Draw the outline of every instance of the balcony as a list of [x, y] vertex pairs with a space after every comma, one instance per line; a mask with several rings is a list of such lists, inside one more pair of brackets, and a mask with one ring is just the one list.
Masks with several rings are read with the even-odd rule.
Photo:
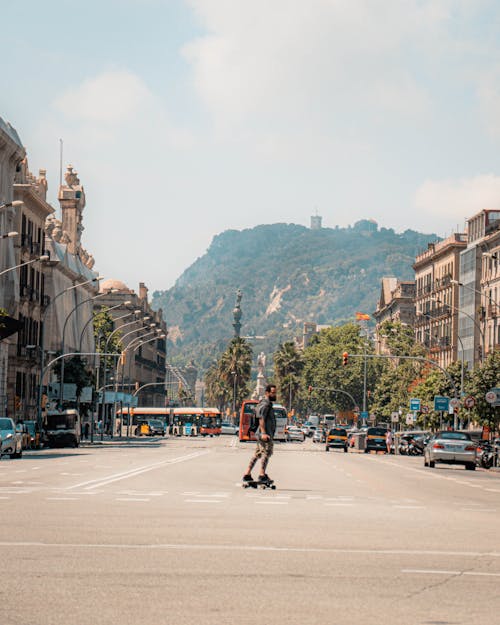
[[487, 317], [493, 318], [499, 316], [499, 306], [495, 304], [489, 304], [487, 307]]
[[20, 288], [20, 296], [21, 298], [31, 300], [33, 289], [31, 286], [27, 285], [22, 285]]
[[32, 241], [32, 236], [24, 233], [21, 236], [21, 248], [24, 250], [30, 251], [31, 253]]

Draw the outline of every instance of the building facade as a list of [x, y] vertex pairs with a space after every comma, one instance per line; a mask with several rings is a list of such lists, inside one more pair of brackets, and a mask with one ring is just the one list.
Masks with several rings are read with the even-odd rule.
[[440, 366], [445, 367], [457, 359], [459, 342], [463, 340], [458, 329], [459, 293], [458, 283], [459, 279], [460, 255], [467, 245], [466, 233], [454, 233], [449, 237], [439, 242], [429, 244], [426, 251], [417, 256], [414, 264], [416, 289], [415, 294], [415, 332], [416, 340], [428, 350], [429, 354]]
[[[19, 288], [18, 273], [14, 270], [9, 270], [16, 266], [16, 259], [15, 238], [0, 238], [0, 308], [2, 312], [2, 337], [0, 341], [0, 417], [9, 414], [8, 404], [13, 405], [15, 401], [14, 388], [8, 385], [9, 354], [17, 341], [16, 332], [18, 328], [16, 313], [17, 309], [16, 300], [18, 296]], [[4, 205], [11, 203], [14, 199], [14, 182], [15, 176], [25, 156], [25, 150], [15, 129], [0, 117], [0, 235], [5, 235], [11, 232], [16, 232], [16, 207]], [[7, 321], [14, 327], [7, 331]], [[7, 334], [12, 330], [13, 334]]]
[[498, 256], [500, 252], [500, 211], [484, 209], [467, 220], [467, 248], [460, 254], [460, 269], [459, 330], [463, 343], [463, 357], [470, 367], [483, 360], [488, 353], [498, 348], [500, 341], [498, 315], [498, 308], [500, 292], [500, 278]]
[[393, 277], [383, 277], [381, 285], [381, 291], [376, 311], [372, 314], [376, 321], [375, 335], [376, 343], [376, 353], [381, 354], [386, 354], [390, 351], [387, 346], [386, 338], [381, 331], [381, 325], [386, 321], [390, 321], [407, 325], [413, 326], [415, 319], [415, 281], [401, 281]]
[[105, 307], [114, 320], [114, 330], [123, 327], [119, 334], [123, 345], [125, 356], [115, 367], [115, 371], [106, 376], [108, 381], [113, 377], [108, 390], [114, 389], [128, 393], [133, 392], [143, 387], [138, 393], [138, 406], [165, 406], [166, 354], [166, 342], [167, 328], [161, 309], [153, 311], [148, 300], [148, 289], [144, 283], [140, 283], [138, 294], [119, 280], [104, 280], [100, 286], [100, 292], [105, 294], [95, 302], [94, 311]]

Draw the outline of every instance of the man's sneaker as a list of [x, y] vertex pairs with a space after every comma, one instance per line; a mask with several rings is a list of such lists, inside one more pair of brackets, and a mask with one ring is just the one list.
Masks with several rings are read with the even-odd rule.
[[264, 483], [268, 484], [272, 484], [273, 483], [273, 479], [272, 481], [266, 473], [265, 475], [261, 476], [259, 476], [258, 481]]
[[245, 474], [242, 479], [243, 482], [252, 482], [253, 480], [251, 474]]

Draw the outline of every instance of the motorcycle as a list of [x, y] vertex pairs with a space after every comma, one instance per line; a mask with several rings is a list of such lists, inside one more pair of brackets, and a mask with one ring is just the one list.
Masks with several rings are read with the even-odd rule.
[[493, 467], [496, 463], [496, 452], [493, 445], [488, 441], [480, 441], [477, 450], [476, 465], [485, 469], [489, 469]]

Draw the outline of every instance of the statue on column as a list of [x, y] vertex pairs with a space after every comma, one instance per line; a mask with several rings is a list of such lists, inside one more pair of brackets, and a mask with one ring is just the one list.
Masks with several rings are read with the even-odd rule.
[[257, 366], [258, 370], [257, 377], [257, 383], [252, 398], [259, 400], [263, 398], [265, 394], [265, 390], [266, 382], [265, 376], [266, 356], [264, 352], [260, 352], [257, 359]]

